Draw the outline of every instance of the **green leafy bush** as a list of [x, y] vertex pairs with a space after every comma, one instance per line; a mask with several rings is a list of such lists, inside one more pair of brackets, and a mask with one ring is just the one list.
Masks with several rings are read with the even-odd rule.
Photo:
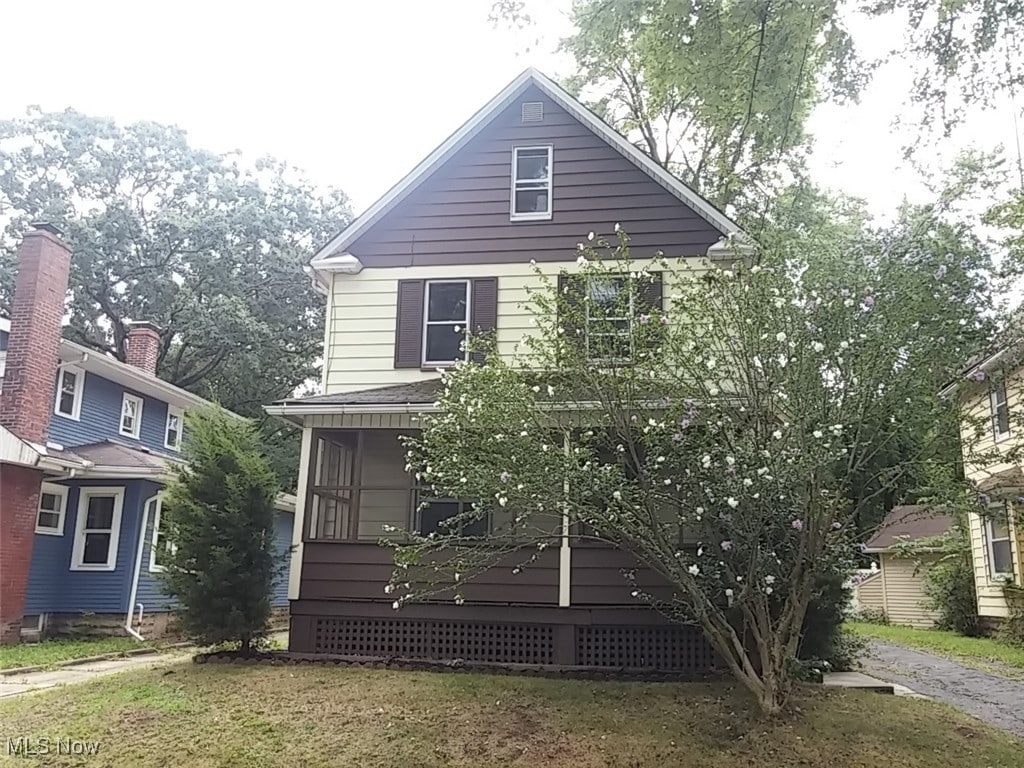
[[924, 591], [928, 598], [926, 606], [940, 614], [937, 623], [938, 628], [952, 630], [968, 636], [975, 636], [980, 632], [974, 576], [972, 565], [967, 556], [957, 555], [943, 558], [934, 564], [925, 566], [923, 570]]

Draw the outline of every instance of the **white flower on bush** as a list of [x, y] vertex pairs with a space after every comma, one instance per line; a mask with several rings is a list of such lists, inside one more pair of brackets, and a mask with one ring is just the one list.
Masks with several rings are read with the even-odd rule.
[[818, 341], [814, 341], [811, 346], [813, 350], [817, 353], [823, 352], [825, 348], [824, 344]]
[[698, 576], [700, 572], [699, 565], [693, 564], [688, 567], [688, 572], [693, 576]]
[[769, 575], [764, 576], [764, 580], [766, 584], [770, 585], [774, 583], [776, 579], [774, 575]]
[[821, 430], [815, 430], [812, 432], [812, 436], [816, 439], [820, 439], [824, 436]]
[[780, 331], [780, 332], [776, 334], [776, 340], [779, 342], [785, 342], [787, 338], [787, 336], [785, 332]]
[[754, 481], [749, 478], [744, 478], [742, 482], [745, 487], [749, 487], [752, 486], [753, 482]]
[[701, 461], [703, 468], [707, 469], [711, 467], [712, 461], [710, 455], [704, 455]]
[[617, 490], [612, 493], [613, 498], [617, 501], [621, 501], [622, 497], [621, 491]]
[[739, 501], [733, 497], [729, 497], [727, 500], [727, 505], [734, 509], [739, 506]]

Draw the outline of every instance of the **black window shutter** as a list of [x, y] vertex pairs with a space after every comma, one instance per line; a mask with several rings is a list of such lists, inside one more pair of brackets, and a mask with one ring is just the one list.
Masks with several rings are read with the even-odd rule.
[[424, 315], [424, 280], [399, 280], [398, 285], [395, 354], [395, 368], [420, 368], [422, 363], [422, 346]]
[[559, 319], [567, 339], [581, 349], [585, 347], [585, 335], [586, 330], [582, 325], [583, 300], [584, 296], [584, 278], [578, 275], [559, 274], [557, 287], [559, 298], [559, 308], [565, 311]]
[[661, 312], [663, 308], [663, 281], [661, 272], [650, 272], [645, 276], [639, 278], [637, 296], [640, 314], [648, 314], [654, 312]]
[[[497, 278], [492, 277], [476, 278], [471, 281], [471, 330], [473, 334], [488, 333], [496, 330], [497, 322], [497, 305], [498, 293]], [[484, 355], [480, 352], [474, 352], [470, 358], [475, 362], [484, 363]]]

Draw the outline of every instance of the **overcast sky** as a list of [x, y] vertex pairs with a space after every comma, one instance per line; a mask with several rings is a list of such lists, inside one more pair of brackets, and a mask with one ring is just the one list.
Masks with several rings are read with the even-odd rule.
[[[188, 131], [196, 145], [219, 151], [240, 150], [249, 158], [268, 153], [305, 169], [316, 182], [341, 187], [350, 195], [356, 213], [366, 208], [526, 66], [536, 66], [555, 78], [569, 74], [572, 62], [556, 53], [557, 40], [568, 32], [567, 0], [553, 1], [540, 9], [538, 26], [528, 34], [493, 28], [487, 19], [491, 0], [443, 0], [235, 3], [218, 0], [163, 2], [8, 2], [2, 12], [5, 34], [0, 53], [0, 118], [20, 115], [33, 103], [52, 111], [69, 107], [125, 122], [144, 119], [177, 124]], [[923, 193], [918, 174], [903, 163], [900, 150], [911, 134], [892, 130], [909, 82], [907, 67], [897, 62], [879, 71], [860, 105], [819, 108], [809, 123], [816, 140], [811, 169], [820, 183], [867, 199], [875, 213], [883, 216], [906, 195], [917, 200]], [[999, 142], [1011, 146], [1014, 137], [1010, 109], [974, 115], [954, 141], [926, 150], [925, 158], [951, 157], [960, 146], [993, 147]], [[879, 54], [900, 42], [891, 25], [851, 20], [857, 40], [869, 54]]]

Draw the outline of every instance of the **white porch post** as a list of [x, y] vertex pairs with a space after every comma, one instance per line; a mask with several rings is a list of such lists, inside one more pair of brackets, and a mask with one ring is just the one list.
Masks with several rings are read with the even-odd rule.
[[[568, 501], [563, 501], [563, 509], [561, 523], [561, 539], [559, 563], [559, 607], [569, 607], [571, 603], [570, 597], [571, 581], [571, 551], [569, 538], [570, 526], [566, 505]], [[570, 443], [569, 434], [567, 431], [564, 436], [564, 453], [568, 459], [570, 453]], [[569, 482], [567, 476], [563, 481], [563, 498], [567, 500], [569, 493]]]
[[313, 430], [305, 425], [302, 432], [296, 505], [293, 526], [293, 535], [292, 542], [294, 546], [291, 555], [289, 578], [288, 596], [289, 600], [295, 600], [299, 598], [303, 552], [303, 533], [305, 526], [306, 503], [309, 480], [312, 446], [312, 438]]

